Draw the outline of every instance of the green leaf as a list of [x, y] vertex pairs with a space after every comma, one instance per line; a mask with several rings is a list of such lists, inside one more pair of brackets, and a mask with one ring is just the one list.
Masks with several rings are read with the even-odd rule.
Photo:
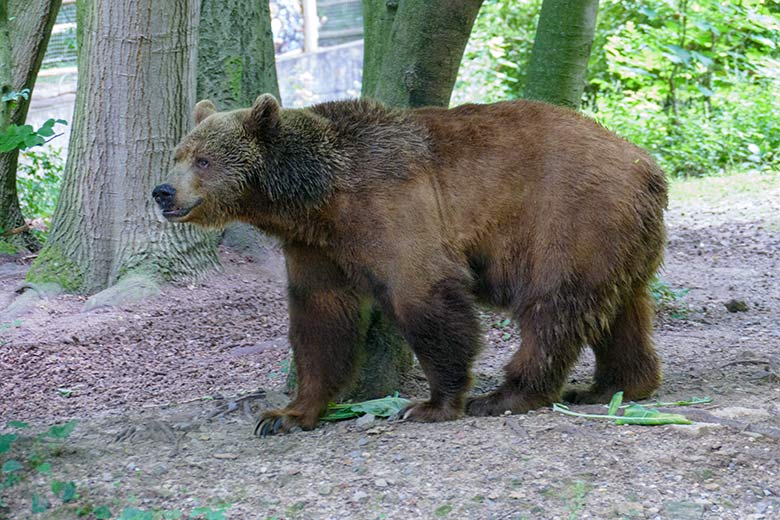
[[0, 102], [17, 102], [20, 98], [24, 98], [25, 100], [29, 99], [30, 89], [26, 88], [19, 91], [12, 91], [7, 93], [0, 98]]
[[23, 468], [22, 464], [16, 460], [10, 459], [3, 464], [1, 469], [2, 473], [11, 473], [19, 470]]
[[59, 497], [64, 489], [65, 483], [61, 481], [53, 481], [50, 486], [51, 490], [54, 495]]
[[378, 417], [389, 417], [399, 412], [409, 405], [410, 401], [404, 398], [401, 398], [396, 395], [378, 399], [355, 403], [329, 404], [326, 414], [321, 419], [327, 421], [335, 421], [354, 418], [370, 413]]
[[13, 443], [17, 438], [17, 434], [0, 434], [0, 454], [4, 453], [10, 450], [10, 448]]
[[107, 520], [111, 518], [111, 513], [108, 507], [103, 505], [94, 509], [92, 513], [96, 519], [101, 520]]
[[60, 439], [65, 439], [71, 434], [78, 422], [77, 420], [72, 420], [62, 425], [56, 425], [49, 428], [47, 435], [53, 438]]
[[42, 497], [37, 494], [32, 494], [32, 514], [38, 514], [46, 511], [50, 504], [46, 499]]
[[684, 416], [679, 414], [662, 413], [654, 409], [650, 409], [640, 405], [630, 405], [624, 411], [624, 416], [616, 420], [615, 424], [621, 425], [625, 424], [644, 425], [688, 424], [693, 423]]
[[36, 467], [35, 470], [42, 474], [50, 474], [51, 472], [51, 464], [47, 462], [44, 462]]
[[6, 426], [9, 428], [24, 429], [29, 428], [29, 424], [24, 422], [12, 420], [12, 421], [7, 422]]
[[614, 394], [609, 404], [607, 415], [616, 415], [619, 408], [622, 403], [623, 397], [623, 392], [621, 391]]
[[72, 501], [76, 496], [76, 484], [72, 481], [68, 481], [70, 482], [65, 483], [63, 489], [62, 500], [64, 503], [68, 503]]

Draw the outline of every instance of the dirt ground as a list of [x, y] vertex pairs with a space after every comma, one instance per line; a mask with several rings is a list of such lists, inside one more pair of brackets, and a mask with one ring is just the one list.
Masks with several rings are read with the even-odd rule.
[[[31, 425], [0, 461], [19, 460], [25, 468], [9, 472], [22, 476], [21, 482], [0, 492], [6, 503], [0, 518], [72, 518], [103, 505], [116, 517], [132, 518], [132, 510], [157, 511], [156, 517], [174, 518], [177, 512], [208, 518], [297, 518], [408, 519], [412, 518], [535, 519], [780, 519], [780, 175], [754, 175], [675, 182], [668, 220], [671, 239], [662, 278], [672, 290], [689, 292], [659, 314], [655, 337], [664, 365], [664, 382], [657, 396], [662, 402], [710, 395], [712, 404], [681, 409], [697, 422], [689, 426], [621, 426], [541, 410], [523, 415], [428, 424], [345, 421], [286, 436], [259, 439], [252, 436], [253, 417], [262, 408], [284, 402], [283, 385], [289, 359], [284, 285], [277, 269], [262, 269], [249, 257], [223, 250], [224, 271], [189, 286], [164, 288], [160, 296], [122, 307], [84, 311], [85, 298], [65, 295], [40, 297], [21, 314], [0, 318], [0, 434], [15, 431], [6, 421], [25, 421]], [[494, 380], [518, 342], [517, 331], [500, 316], [483, 314], [487, 345], [475, 370], [485, 381]], [[30, 259], [0, 263], [0, 309], [13, 302]], [[31, 435], [75, 417], [79, 423], [66, 441], [35, 442]], [[53, 480], [75, 482], [77, 495], [66, 505], [49, 488]], [[571, 379], [575, 382], [587, 382], [593, 369], [592, 356], [586, 352]], [[50, 475], [28, 469], [35, 456], [52, 464]], [[32, 515], [33, 494], [51, 505], [44, 513]], [[747, 309], [731, 313], [725, 305], [731, 300], [742, 300]]]

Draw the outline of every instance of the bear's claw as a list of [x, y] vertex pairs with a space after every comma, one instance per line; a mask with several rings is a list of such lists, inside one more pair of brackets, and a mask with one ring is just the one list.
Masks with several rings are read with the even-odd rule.
[[257, 422], [254, 431], [255, 436], [264, 437], [274, 435], [281, 432], [283, 423], [284, 422], [283, 417], [264, 417]]

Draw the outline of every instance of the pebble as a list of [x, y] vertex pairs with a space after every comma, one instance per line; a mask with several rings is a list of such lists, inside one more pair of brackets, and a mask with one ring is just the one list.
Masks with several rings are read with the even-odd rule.
[[374, 484], [375, 486], [380, 488], [384, 488], [388, 486], [388, 484], [387, 480], [379, 478], [381, 479], [375, 479]]
[[708, 482], [703, 485], [704, 490], [713, 491], [720, 489], [720, 485], [714, 482]]
[[358, 491], [353, 494], [352, 499], [354, 501], [358, 502], [366, 499], [369, 495], [366, 493], [362, 491]]
[[215, 453], [211, 455], [213, 456], [211, 457], [222, 460], [233, 460], [238, 458], [238, 455], [233, 453]]

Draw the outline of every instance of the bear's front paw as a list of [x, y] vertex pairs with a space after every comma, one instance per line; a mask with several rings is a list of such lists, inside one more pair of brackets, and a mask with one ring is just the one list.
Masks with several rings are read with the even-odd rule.
[[278, 410], [271, 410], [263, 413], [254, 428], [254, 434], [260, 437], [264, 437], [277, 434], [289, 433], [302, 430], [312, 430], [316, 425], [316, 421], [306, 420], [303, 416], [288, 409], [282, 409]]
[[462, 414], [461, 410], [449, 405], [435, 405], [428, 401], [413, 403], [400, 413], [401, 417], [406, 420], [421, 422], [440, 422], [458, 419]]

